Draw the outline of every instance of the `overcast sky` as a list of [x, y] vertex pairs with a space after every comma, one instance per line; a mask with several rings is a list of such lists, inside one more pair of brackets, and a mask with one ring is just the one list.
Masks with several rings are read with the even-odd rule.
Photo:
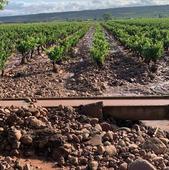
[[120, 7], [128, 6], [151, 5], [160, 5], [169, 4], [169, 0], [8, 0], [10, 1], [6, 8], [2, 11], [0, 11], [0, 16], [17, 15], [22, 15], [40, 13], [56, 12], [69, 11], [73, 11], [91, 9], [113, 8]]

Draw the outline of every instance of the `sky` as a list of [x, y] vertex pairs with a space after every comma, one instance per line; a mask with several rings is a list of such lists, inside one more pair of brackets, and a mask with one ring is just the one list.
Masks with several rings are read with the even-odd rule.
[[97, 9], [114, 8], [118, 7], [135, 6], [155, 5], [162, 5], [169, 4], [169, 0], [9, 0], [9, 2], [5, 9], [2, 11], [0, 11], [0, 16], [2, 16], [23, 15], [41, 13], [59, 12], [68, 11], [75, 11], [91, 9]]

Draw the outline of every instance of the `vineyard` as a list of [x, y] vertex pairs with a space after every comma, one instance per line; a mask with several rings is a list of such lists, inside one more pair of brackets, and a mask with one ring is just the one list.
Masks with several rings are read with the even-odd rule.
[[93, 170], [102, 169], [126, 170], [151, 169], [167, 170], [169, 166], [169, 142], [168, 121], [158, 124], [142, 120], [168, 119], [168, 96], [146, 97], [150, 95], [169, 95], [169, 25], [169, 19], [130, 19], [128, 20], [110, 20], [102, 22], [91, 21], [34, 23], [26, 24], [0, 24], [0, 125], [0, 154], [0, 169], [40, 170], [47, 169], [89, 169]]
[[[131, 88], [135, 95], [144, 94], [150, 95], [158, 93], [163, 94], [162, 90], [168, 91], [169, 87], [165, 83], [168, 77], [167, 65], [169, 42], [168, 19], [133, 19], [131, 20], [115, 20], [99, 23], [95, 22], [57, 22], [45, 23], [23, 24], [12, 24], [0, 25], [0, 55], [1, 85], [0, 94], [4, 97], [19, 97], [28, 96], [32, 97], [61, 96], [75, 96], [80, 95], [84, 96], [93, 95], [111, 95], [116, 94], [116, 89], [118, 94], [130, 93]], [[36, 92], [29, 93], [33, 87]], [[151, 89], [147, 87], [151, 83]], [[25, 85], [25, 89], [21, 88]], [[118, 87], [121, 87], [120, 92]], [[137, 91], [138, 86], [140, 89]]]

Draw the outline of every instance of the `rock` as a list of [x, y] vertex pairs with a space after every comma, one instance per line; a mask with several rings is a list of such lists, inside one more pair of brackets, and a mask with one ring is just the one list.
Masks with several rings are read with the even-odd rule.
[[128, 170], [156, 170], [156, 168], [146, 160], [140, 159], [139, 159], [135, 161], [130, 164]]
[[169, 139], [165, 138], [160, 138], [160, 139], [165, 145], [169, 144]]
[[9, 164], [14, 160], [12, 158], [8, 156], [9, 157], [7, 157], [3, 160], [5, 161]]
[[109, 156], [113, 156], [117, 154], [117, 150], [115, 146], [113, 145], [108, 145], [110, 146], [105, 146], [105, 151]]
[[94, 128], [96, 132], [101, 132], [102, 131], [102, 127], [98, 124], [96, 124]]
[[102, 146], [100, 145], [97, 147], [97, 151], [100, 155], [104, 154], [105, 150], [106, 149]]
[[33, 170], [33, 168], [29, 165], [31, 164], [26, 164], [23, 168], [23, 170]]
[[57, 158], [58, 165], [62, 167], [65, 163], [65, 161], [64, 157], [60, 156], [62, 157]]
[[58, 160], [60, 157], [67, 158], [70, 153], [71, 153], [71, 149], [64, 148], [63, 146], [56, 148], [53, 152], [53, 156], [52, 154], [53, 158], [53, 159]]
[[30, 103], [32, 102], [31, 98], [27, 97], [25, 98], [25, 102]]
[[87, 140], [88, 140], [90, 135], [88, 134], [90, 133], [83, 133], [82, 136], [82, 140], [86, 141]]
[[4, 128], [0, 127], [0, 133], [4, 132]]
[[86, 143], [93, 146], [103, 145], [102, 140], [102, 136], [100, 135], [96, 135], [92, 137], [92, 138]]
[[21, 144], [21, 142], [17, 141], [13, 141], [12, 146], [13, 149], [19, 149]]
[[77, 166], [79, 162], [78, 163], [78, 158], [76, 157], [71, 156], [69, 159], [70, 163], [73, 165]]
[[125, 131], [129, 133], [131, 132], [131, 129], [126, 127], [122, 127], [117, 129], [119, 131]]
[[29, 117], [29, 120], [28, 120], [30, 124], [30, 126], [34, 127], [35, 128], [41, 128], [46, 127], [45, 123], [33, 116]]
[[164, 170], [169, 170], [169, 167], [165, 167]]
[[4, 111], [5, 114], [10, 114], [11, 113], [9, 109], [5, 108]]
[[18, 157], [20, 154], [20, 152], [16, 149], [13, 150], [12, 149], [10, 154], [13, 156], [14, 156]]
[[158, 154], [162, 154], [165, 153], [165, 152], [167, 148], [165, 144], [159, 139], [155, 137], [153, 138], [149, 138], [151, 139], [146, 140], [142, 147], [144, 149], [146, 149], [154, 151], [154, 153]]
[[122, 139], [118, 141], [118, 145], [122, 147], [125, 147], [126, 146], [126, 142], [125, 144], [124, 139], [123, 141]]
[[128, 170], [128, 164], [127, 163], [123, 163], [119, 166], [119, 170]]
[[98, 124], [99, 120], [98, 118], [91, 118], [90, 121], [91, 124], [94, 125]]
[[99, 165], [98, 162], [94, 161], [91, 161], [89, 164], [89, 169], [93, 170], [97, 170]]
[[102, 120], [103, 116], [102, 110], [103, 106], [103, 102], [97, 102], [99, 103], [95, 103], [87, 105], [81, 106], [79, 110], [80, 114], [83, 114], [89, 117], [93, 118], [97, 118], [101, 120]]
[[129, 144], [129, 146], [128, 146], [130, 150], [133, 150], [138, 148], [138, 145], [134, 144]]
[[22, 143], [26, 145], [28, 145], [32, 144], [33, 140], [31, 136], [27, 135], [23, 135], [25, 136], [22, 136], [21, 140], [21, 144]]
[[108, 141], [105, 141], [104, 144], [104, 146], [110, 146], [112, 144]]
[[108, 141], [106, 140], [110, 141], [113, 141], [113, 132], [111, 131], [109, 131], [104, 135], [103, 136], [104, 141]]
[[70, 113], [74, 113], [75, 109], [73, 107], [69, 106], [64, 106], [64, 111]]
[[23, 166], [24, 167], [20, 161], [18, 160], [16, 160], [15, 164], [16, 162], [16, 168], [19, 170], [23, 170]]
[[11, 133], [12, 137], [13, 137], [18, 141], [21, 139], [22, 135], [21, 131], [14, 128], [13, 128]]
[[100, 124], [104, 132], [105, 130], [107, 132], [112, 130], [112, 128], [110, 124], [106, 122], [104, 122]]
[[4, 164], [0, 163], [0, 170], [6, 170], [6, 166]]
[[88, 161], [88, 159], [84, 157], [80, 158], [79, 157], [79, 161], [80, 165], [87, 165]]

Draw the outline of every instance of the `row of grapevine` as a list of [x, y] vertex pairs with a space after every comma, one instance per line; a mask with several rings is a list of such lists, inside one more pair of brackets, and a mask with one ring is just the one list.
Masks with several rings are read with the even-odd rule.
[[90, 54], [94, 61], [100, 66], [102, 66], [104, 64], [107, 54], [108, 56], [109, 50], [109, 44], [105, 37], [105, 35], [100, 25], [98, 25], [96, 29], [96, 33], [95, 31], [93, 39], [93, 44], [91, 50], [90, 49]]
[[52, 46], [52, 47], [47, 49], [46, 52], [50, 60], [52, 61], [53, 65], [53, 71], [56, 72], [57, 72], [57, 65], [60, 64], [60, 63], [63, 59], [66, 54], [71, 51], [74, 46], [76, 46], [76, 45], [79, 41], [85, 34], [89, 28], [89, 26], [87, 25], [85, 26], [84, 27], [73, 34], [69, 36], [64, 39], [59, 41], [59, 42], [56, 46]]
[[169, 33], [167, 30], [166, 33], [163, 29], [161, 32], [155, 28], [153, 29], [147, 26], [143, 26], [129, 25], [122, 23], [116, 22], [112, 22], [112, 21], [104, 24], [105, 27], [111, 32], [112, 32], [116, 39], [117, 38], [126, 48], [130, 49], [145, 60], [145, 62], [149, 64], [152, 60], [155, 64], [156, 62], [156, 61], [162, 57], [164, 53], [164, 49], [168, 47], [169, 39]]
[[121, 20], [116, 20], [116, 23], [119, 23], [136, 26], [153, 27], [160, 29], [168, 29], [169, 27], [169, 18], [137, 18], [133, 19], [129, 19]]
[[68, 23], [70, 22], [57, 23], [53, 22], [54, 23], [46, 23], [24, 24], [16, 24], [0, 25], [0, 70], [2, 70], [2, 75], [4, 72], [5, 64], [8, 59], [12, 54], [12, 53], [16, 53], [18, 52], [22, 54], [22, 63], [24, 63], [32, 56], [35, 51], [39, 51], [37, 52], [40, 53], [40, 50], [45, 50], [43, 49], [48, 48], [53, 45], [57, 44], [57, 42], [76, 32], [84, 27], [84, 25], [88, 25], [88, 23], [72, 22]]

